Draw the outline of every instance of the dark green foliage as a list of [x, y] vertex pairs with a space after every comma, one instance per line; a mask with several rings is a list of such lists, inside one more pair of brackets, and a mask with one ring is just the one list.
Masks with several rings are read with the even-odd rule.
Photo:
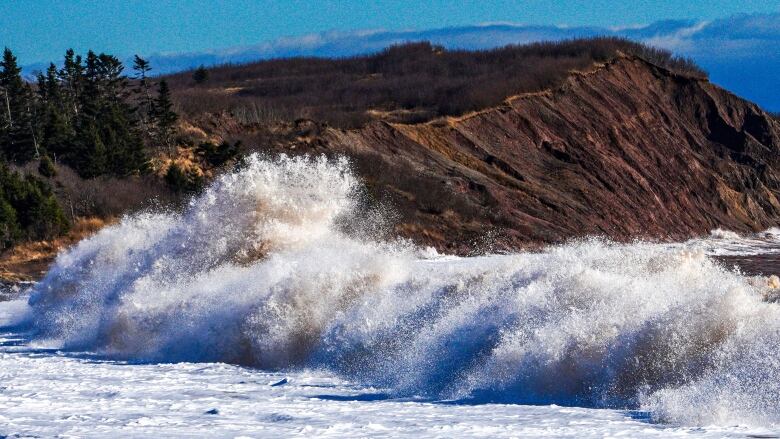
[[199, 191], [203, 186], [204, 182], [203, 177], [193, 172], [188, 172], [184, 170], [176, 163], [171, 163], [165, 176], [165, 180], [171, 190], [177, 193], [185, 193]]
[[196, 84], [201, 84], [205, 83], [208, 79], [209, 75], [208, 71], [202, 64], [193, 72], [192, 77]]
[[4, 197], [0, 197], [0, 248], [4, 249], [14, 244], [22, 235], [16, 214], [16, 211], [10, 203]]
[[68, 92], [61, 82], [58, 71], [52, 63], [47, 71], [45, 76], [41, 74], [38, 79], [39, 111], [39, 118], [38, 122], [42, 149], [56, 155], [64, 156], [69, 151], [69, 146], [74, 140], [73, 128], [69, 122], [73, 118], [72, 109], [69, 104]]
[[[52, 158], [71, 167], [83, 178], [92, 178], [105, 175], [123, 177], [145, 171], [148, 162], [143, 134], [138, 124], [147, 125], [152, 103], [148, 73], [151, 69], [149, 63], [137, 56], [134, 67], [139, 74], [137, 87], [131, 85], [124, 73], [124, 65], [114, 56], [90, 51], [84, 59], [70, 50], [66, 52], [61, 70], [51, 63], [45, 72], [38, 73], [35, 90], [23, 79], [16, 59], [9, 49], [5, 49], [0, 66], [0, 180], [0, 247], [5, 247], [23, 239], [48, 239], [65, 231], [68, 225], [48, 183], [32, 176], [23, 177], [9, 170], [6, 161], [23, 164], [39, 156], [38, 173], [45, 178], [52, 178], [57, 173]], [[177, 120], [167, 91], [163, 122], [170, 125]], [[197, 179], [187, 176], [191, 186]]]
[[53, 238], [67, 231], [69, 225], [50, 187], [47, 183], [29, 175], [24, 177], [17, 173], [10, 170], [3, 164], [0, 168], [0, 247], [5, 248], [20, 240], [29, 239], [37, 240]]
[[165, 80], [160, 80], [158, 87], [158, 95], [153, 103], [152, 110], [152, 115], [156, 127], [155, 131], [157, 139], [162, 145], [170, 146], [172, 142], [175, 124], [178, 120], [178, 116], [173, 109], [173, 104], [169, 87]]
[[[135, 68], [141, 73], [140, 87], [131, 88], [121, 62], [114, 56], [89, 52], [84, 60], [69, 49], [65, 55], [62, 69], [58, 70], [53, 64], [37, 78], [37, 97], [23, 91], [8, 94], [23, 96], [27, 105], [17, 107], [33, 108], [31, 113], [29, 135], [21, 141], [10, 135], [3, 136], [2, 149], [8, 159], [21, 163], [28, 161], [39, 153], [49, 155], [74, 168], [81, 177], [90, 178], [107, 174], [121, 177], [144, 171], [148, 161], [142, 133], [137, 124], [147, 122], [140, 119], [136, 107], [137, 100], [134, 95], [148, 92], [148, 79], [146, 75], [150, 70], [149, 63], [137, 56]], [[13, 56], [7, 51], [3, 77], [9, 90], [29, 88], [20, 78]], [[10, 114], [22, 113], [13, 106]]]
[[[45, 73], [38, 73], [36, 94], [21, 77], [21, 71], [12, 52], [6, 48], [0, 67], [0, 100], [4, 104], [0, 113], [0, 149], [5, 159], [22, 164], [41, 154], [49, 154], [73, 168], [85, 179], [107, 174], [121, 177], [144, 171], [148, 161], [142, 134], [138, 126], [139, 119], [133, 92], [147, 92], [149, 63], [140, 58], [136, 58], [136, 67], [141, 73], [141, 88], [130, 87], [121, 62], [114, 56], [89, 52], [84, 61], [71, 50], [66, 51], [62, 69], [58, 70], [52, 63]], [[177, 118], [169, 104], [164, 115], [166, 124]]]
[[59, 73], [59, 78], [63, 92], [62, 104], [65, 109], [69, 123], [74, 119], [79, 110], [79, 99], [83, 86], [84, 67], [82, 63], [82, 56], [76, 55], [72, 49], [67, 49], [64, 59], [63, 66]]
[[137, 126], [133, 108], [127, 100], [128, 88], [127, 79], [123, 75], [123, 66], [115, 57], [104, 54], [97, 55], [91, 51], [87, 55], [82, 82], [82, 89], [77, 99], [78, 109], [74, 123], [74, 140], [69, 151], [64, 152], [62, 161], [72, 166], [82, 177], [90, 178], [105, 174], [124, 176], [144, 169], [147, 160], [142, 138]]
[[204, 142], [198, 145], [197, 150], [198, 154], [202, 155], [206, 161], [212, 166], [217, 167], [236, 157], [240, 149], [241, 144], [240, 140], [232, 144], [224, 140], [221, 144], [217, 145], [210, 142]]
[[151, 82], [148, 76], [152, 69], [149, 62], [135, 54], [133, 68], [135, 72], [135, 78], [137, 81], [137, 87], [133, 90], [140, 95], [138, 109], [138, 113], [143, 123], [146, 124], [148, 117], [152, 110], [152, 105], [153, 101], [151, 95]]
[[29, 84], [22, 80], [20, 68], [15, 57], [9, 48], [5, 48], [0, 66], [0, 108], [0, 149], [5, 159], [18, 163], [24, 163], [35, 157], [37, 148], [33, 124], [34, 110], [33, 94]]
[[56, 176], [56, 169], [53, 162], [48, 156], [44, 155], [40, 160], [39, 164], [38, 169], [39, 174], [46, 178], [50, 178]]

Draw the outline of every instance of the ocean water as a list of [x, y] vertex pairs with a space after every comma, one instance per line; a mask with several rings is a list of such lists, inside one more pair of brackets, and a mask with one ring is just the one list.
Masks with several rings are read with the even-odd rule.
[[461, 258], [439, 254], [385, 234], [392, 214], [386, 207], [368, 208], [362, 189], [345, 159], [250, 156], [241, 168], [220, 178], [181, 213], [148, 212], [130, 216], [59, 255], [49, 273], [19, 300], [0, 303], [0, 435], [39, 436], [305, 436], [660, 437], [682, 436], [715, 437], [774, 436], [780, 429], [780, 305], [764, 299], [774, 296], [772, 278], [745, 275], [712, 257], [719, 255], [757, 255], [777, 252], [780, 246], [777, 229], [749, 237], [718, 230], [709, 238], [674, 244], [642, 243], [620, 244], [593, 238], [552, 247], [540, 252]]

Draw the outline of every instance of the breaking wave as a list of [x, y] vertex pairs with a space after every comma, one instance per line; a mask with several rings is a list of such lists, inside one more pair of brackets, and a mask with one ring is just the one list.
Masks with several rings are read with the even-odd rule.
[[360, 186], [345, 160], [283, 156], [273, 159], [254, 156], [239, 170], [220, 178], [181, 213], [144, 213], [128, 217], [63, 253], [29, 299], [39, 342], [140, 361], [221, 361], [263, 368], [317, 368], [387, 388], [398, 395], [462, 400], [568, 404], [645, 409], [661, 420], [691, 424], [737, 422], [774, 423], [780, 420], [780, 307], [761, 299], [768, 287], [724, 268], [700, 251], [688, 251], [657, 244], [618, 244], [593, 239], [550, 248], [542, 252], [465, 258], [445, 257], [419, 250], [405, 242], [369, 239], [380, 214], [362, 207]]
[[718, 256], [741, 256], [775, 254], [780, 253], [780, 228], [774, 227], [762, 232], [745, 235], [741, 235], [734, 232], [721, 229], [712, 230], [709, 237], [692, 239], [684, 243], [670, 245], [673, 247], [682, 247], [690, 249], [697, 249], [702, 251], [709, 255]]

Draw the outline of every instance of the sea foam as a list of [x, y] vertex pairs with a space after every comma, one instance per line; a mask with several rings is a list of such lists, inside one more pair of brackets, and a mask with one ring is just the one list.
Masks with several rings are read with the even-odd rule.
[[38, 342], [94, 352], [112, 358], [157, 362], [196, 361], [226, 362], [266, 369], [324, 369], [361, 382], [390, 389], [395, 395], [474, 402], [493, 401], [647, 409], [658, 419], [693, 424], [733, 422], [773, 423], [780, 421], [780, 307], [762, 300], [765, 288], [719, 265], [703, 253], [649, 243], [619, 244], [593, 238], [552, 247], [540, 252], [463, 258], [437, 256], [436, 252], [419, 250], [404, 241], [371, 239], [365, 221], [375, 215], [361, 205], [361, 187], [344, 159], [252, 155], [239, 170], [221, 177], [181, 213], [141, 213], [127, 217], [60, 255], [46, 277], [35, 286], [30, 301]]

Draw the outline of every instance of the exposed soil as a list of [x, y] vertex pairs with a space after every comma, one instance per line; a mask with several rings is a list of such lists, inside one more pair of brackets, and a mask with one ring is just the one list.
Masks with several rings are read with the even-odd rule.
[[467, 254], [487, 235], [494, 249], [515, 250], [587, 235], [600, 235], [623, 241], [639, 238], [679, 240], [706, 234], [717, 227], [740, 232], [756, 232], [780, 224], [780, 123], [758, 107], [700, 78], [676, 74], [635, 57], [620, 57], [591, 72], [571, 75], [562, 88], [510, 98], [501, 106], [466, 116], [413, 125], [376, 122], [357, 130], [326, 129], [304, 144], [310, 150], [343, 153], [353, 157], [357, 168], [377, 198], [388, 198], [402, 215], [396, 232], [444, 251]]
[[[111, 222], [95, 218], [78, 218], [68, 234], [54, 240], [23, 243], [12, 248], [0, 254], [0, 283], [8, 283], [12, 284], [40, 279], [45, 273], [56, 256], [58, 251], [75, 243], [93, 234], [98, 230]], [[4, 289], [0, 285], [0, 290]]]
[[[780, 225], [780, 122], [762, 109], [697, 76], [675, 73], [634, 56], [620, 56], [611, 62], [569, 76], [559, 88], [508, 98], [502, 105], [460, 117], [441, 118], [420, 125], [376, 121], [355, 130], [336, 129], [310, 120], [265, 126], [241, 124], [226, 113], [188, 121], [203, 137], [218, 139], [243, 139], [251, 148], [271, 153], [320, 153], [349, 156], [368, 189], [368, 199], [391, 206], [399, 214], [394, 233], [446, 252], [466, 255], [486, 251], [518, 251], [589, 235], [599, 235], [622, 241], [644, 238], [656, 240], [682, 240], [705, 234], [718, 227], [739, 232], [754, 232]], [[23, 245], [0, 257], [1, 278], [32, 279], [44, 271], [56, 250], [84, 236], [77, 233], [58, 242]], [[778, 272], [776, 259], [726, 260], [753, 272]]]

